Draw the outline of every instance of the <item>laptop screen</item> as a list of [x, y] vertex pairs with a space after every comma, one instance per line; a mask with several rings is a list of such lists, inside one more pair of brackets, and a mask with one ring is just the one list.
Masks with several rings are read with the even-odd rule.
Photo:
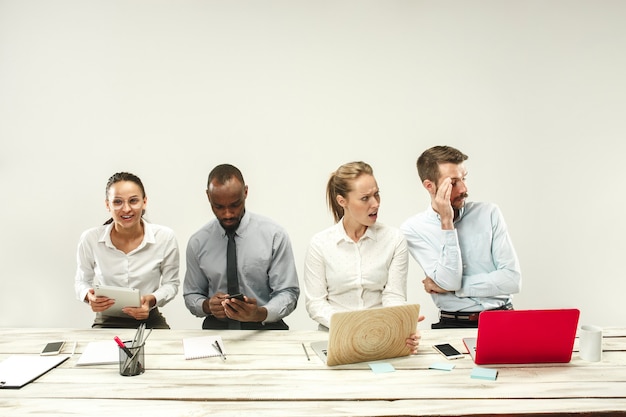
[[551, 310], [518, 310], [486, 311], [481, 313], [479, 317], [478, 332], [475, 345], [475, 352], [472, 352], [472, 340], [463, 340], [470, 353], [475, 353], [474, 360], [476, 364], [512, 364], [535, 363], [568, 363], [571, 359], [578, 321], [580, 313], [578, 309], [553, 309]]

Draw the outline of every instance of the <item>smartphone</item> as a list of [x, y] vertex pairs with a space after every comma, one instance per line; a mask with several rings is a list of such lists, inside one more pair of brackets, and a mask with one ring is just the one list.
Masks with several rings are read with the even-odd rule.
[[46, 344], [44, 348], [41, 352], [40, 355], [44, 356], [51, 355], [56, 355], [60, 353], [63, 347], [64, 343], [64, 341], [58, 341], [56, 342], [51, 342]]
[[238, 293], [229, 296], [229, 299], [234, 298], [241, 301], [245, 301], [244, 299], [244, 295], [240, 293]]
[[433, 346], [433, 348], [439, 352], [441, 354], [448, 359], [457, 359], [465, 357], [462, 353], [455, 349], [452, 345], [448, 344], [438, 344]]

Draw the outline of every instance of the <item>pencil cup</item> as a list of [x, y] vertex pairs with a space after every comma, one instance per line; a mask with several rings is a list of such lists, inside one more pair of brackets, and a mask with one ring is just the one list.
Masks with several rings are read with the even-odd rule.
[[144, 353], [144, 345], [132, 347], [132, 342], [128, 341], [124, 342], [125, 348], [119, 347], [119, 371], [122, 376], [134, 376], [142, 374], [145, 370]]
[[580, 358], [586, 361], [595, 362], [602, 360], [602, 330], [600, 327], [591, 325], [582, 325], [579, 331], [579, 352]]

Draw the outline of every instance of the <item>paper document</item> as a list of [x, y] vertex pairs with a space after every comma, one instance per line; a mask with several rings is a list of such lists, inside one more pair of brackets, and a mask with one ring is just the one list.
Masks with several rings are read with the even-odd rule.
[[119, 348], [115, 341], [112, 338], [111, 340], [95, 341], [88, 344], [76, 364], [77, 366], [90, 365], [115, 364], [119, 363]]
[[0, 388], [20, 388], [39, 377], [68, 359], [69, 357], [65, 355], [44, 356], [36, 355], [13, 355], [0, 362]]
[[217, 343], [225, 354], [225, 350], [223, 342], [220, 336], [200, 336], [198, 337], [183, 338], [184, 355], [186, 360], [218, 356], [222, 356], [221, 352], [213, 346], [213, 343]]

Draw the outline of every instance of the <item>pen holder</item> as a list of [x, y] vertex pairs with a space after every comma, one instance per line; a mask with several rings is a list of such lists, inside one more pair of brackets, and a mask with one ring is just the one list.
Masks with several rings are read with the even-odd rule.
[[137, 346], [133, 347], [130, 341], [124, 342], [125, 348], [119, 347], [119, 367], [120, 375], [125, 376], [134, 376], [142, 374], [145, 370], [144, 353], [144, 345]]

